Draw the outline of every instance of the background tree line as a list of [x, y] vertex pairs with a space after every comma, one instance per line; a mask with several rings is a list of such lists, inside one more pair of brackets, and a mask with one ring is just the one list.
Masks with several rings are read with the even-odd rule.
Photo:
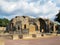
[[6, 27], [10, 21], [7, 19], [5, 18], [1, 19], [0, 17], [0, 27]]

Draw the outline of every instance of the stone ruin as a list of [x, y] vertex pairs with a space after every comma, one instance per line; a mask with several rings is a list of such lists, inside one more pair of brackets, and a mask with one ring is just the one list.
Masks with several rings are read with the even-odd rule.
[[[22, 35], [25, 35], [25, 34], [28, 35], [28, 34], [32, 34], [33, 37], [36, 37], [36, 35], [35, 34], [37, 34], [37, 33], [52, 33], [56, 31], [56, 25], [51, 21], [49, 19], [42, 19], [42, 18], [32, 18], [27, 16], [16, 16], [15, 18], [11, 19], [10, 23], [7, 25], [7, 27], [6, 27], [6, 32], [8, 32], [9, 34], [14, 34], [15, 35], [15, 34], [21, 35], [19, 37], [22, 38], [23, 36]], [[18, 36], [17, 35], [16, 36], [18, 38]], [[42, 31], [43, 30], [43, 31]], [[14, 36], [13, 36], [14, 37]], [[15, 38], [14, 39], [15, 39]]]
[[42, 28], [46, 34], [46, 32], [50, 33], [48, 32], [52, 32], [56, 31], [55, 24], [51, 21], [48, 19], [37, 18], [33, 18], [26, 16], [16, 16], [15, 18], [11, 19], [11, 20], [6, 29], [7, 32], [15, 33], [22, 34], [33, 34], [37, 32], [35, 31], [40, 32], [42, 32]]

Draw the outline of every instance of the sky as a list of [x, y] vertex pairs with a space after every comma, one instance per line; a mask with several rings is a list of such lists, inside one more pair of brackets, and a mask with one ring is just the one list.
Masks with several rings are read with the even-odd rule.
[[50, 20], [54, 20], [54, 18], [55, 18], [57, 13], [59, 12], [60, 8], [60, 0], [0, 0], [0, 18], [6, 18], [10, 20], [11, 19], [15, 17], [16, 16], [29, 16], [33, 18], [41, 17], [42, 18], [49, 18]]

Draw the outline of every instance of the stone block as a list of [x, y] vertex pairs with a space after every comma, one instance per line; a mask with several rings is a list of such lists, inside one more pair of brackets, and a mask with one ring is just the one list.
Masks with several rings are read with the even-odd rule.
[[13, 36], [13, 40], [18, 40], [19, 38], [17, 34], [14, 34]]
[[29, 34], [33, 34], [37, 31], [35, 31], [35, 26], [31, 24], [29, 27]]

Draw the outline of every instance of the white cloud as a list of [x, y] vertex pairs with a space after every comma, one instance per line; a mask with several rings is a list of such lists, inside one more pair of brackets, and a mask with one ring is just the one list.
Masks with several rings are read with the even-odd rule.
[[7, 2], [3, 0], [1, 2], [0, 0], [0, 5], [3, 11], [9, 12], [13, 12], [11, 11], [15, 10], [16, 4], [12, 2]]
[[[53, 18], [54, 15], [55, 17], [55, 15], [59, 9], [56, 5], [57, 4], [51, 1], [53, 0], [47, 0], [49, 1], [44, 0], [46, 3], [42, 2], [45, 4], [41, 5], [41, 1], [43, 0], [39, 0], [34, 1], [30, 0], [18, 0], [19, 1], [16, 0], [15, 2], [11, 0], [9, 0], [9, 2], [5, 0], [0, 0], [0, 5], [2, 10], [8, 13], [14, 13], [12, 12], [17, 13], [15, 15], [13, 14], [13, 17], [17, 15], [25, 15], [25, 14], [30, 16], [31, 13], [33, 17], [34, 16], [39, 17], [44, 17], [44, 16], [49, 18]], [[43, 15], [40, 14], [41, 12], [42, 14]], [[58, 2], [60, 3], [59, 0]], [[30, 1], [30, 4], [29, 2]], [[21, 14], [21, 12], [22, 12], [22, 13]], [[36, 15], [33, 15], [34, 14]], [[11, 17], [12, 17], [12, 16], [11, 15]]]
[[51, 0], [58, 4], [60, 4], [60, 0]]

